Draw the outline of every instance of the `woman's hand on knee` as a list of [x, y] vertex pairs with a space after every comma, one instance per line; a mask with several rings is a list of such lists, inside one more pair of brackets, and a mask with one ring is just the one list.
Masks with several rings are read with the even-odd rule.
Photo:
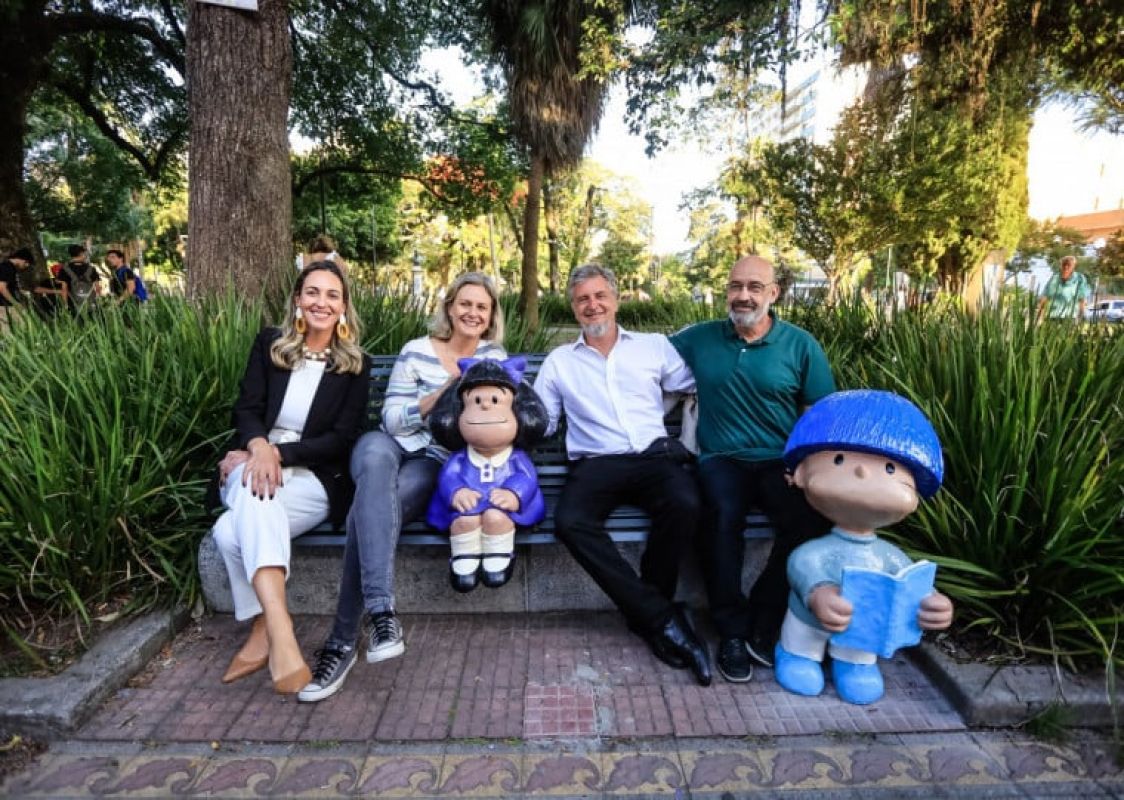
[[242, 480], [244, 486], [249, 485], [253, 495], [261, 498], [274, 497], [276, 491], [282, 484], [281, 460], [279, 450], [265, 439], [260, 437], [249, 442], [249, 457], [245, 463]]
[[228, 451], [218, 465], [220, 476], [220, 484], [225, 484], [226, 480], [235, 469], [246, 462], [250, 458], [250, 453], [246, 450], [239, 450]]

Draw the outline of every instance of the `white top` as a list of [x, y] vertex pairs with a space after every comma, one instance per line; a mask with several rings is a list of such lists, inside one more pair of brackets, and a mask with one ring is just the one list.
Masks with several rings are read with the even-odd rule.
[[292, 371], [278, 416], [268, 437], [269, 441], [274, 444], [285, 442], [299, 441], [314, 397], [326, 367], [326, 362], [304, 359]]
[[[383, 430], [395, 438], [405, 451], [413, 452], [431, 445], [432, 437], [420, 413], [419, 402], [421, 398], [441, 388], [450, 378], [434, 348], [430, 337], [424, 336], [407, 342], [398, 355], [389, 378], [381, 416]], [[482, 339], [475, 352], [476, 357], [502, 359], [506, 357], [504, 349], [497, 343]], [[445, 451], [433, 444], [433, 449], [443, 456]]]
[[694, 390], [694, 377], [680, 355], [663, 334], [631, 333], [618, 326], [618, 338], [607, 358], [586, 343], [582, 334], [575, 343], [558, 347], [548, 355], [533, 385], [546, 407], [549, 417], [548, 436], [557, 429], [560, 417], [564, 412], [567, 422], [566, 446], [570, 458], [601, 455], [633, 454], [642, 452], [655, 440], [668, 435], [664, 423], [664, 392], [689, 392]]

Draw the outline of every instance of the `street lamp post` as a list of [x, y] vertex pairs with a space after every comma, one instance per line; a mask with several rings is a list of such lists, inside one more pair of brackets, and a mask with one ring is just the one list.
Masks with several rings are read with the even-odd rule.
[[423, 292], [422, 271], [422, 260], [417, 248], [416, 241], [414, 246], [411, 271], [412, 279], [412, 295], [416, 298], [421, 298]]

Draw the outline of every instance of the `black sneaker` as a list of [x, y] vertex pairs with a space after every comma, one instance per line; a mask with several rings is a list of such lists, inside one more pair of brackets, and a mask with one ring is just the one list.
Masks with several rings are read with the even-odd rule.
[[777, 641], [771, 637], [767, 637], [759, 632], [754, 632], [744, 642], [750, 658], [762, 666], [769, 668], [774, 667], [773, 655]]
[[722, 640], [718, 646], [717, 667], [719, 671], [727, 681], [737, 683], [747, 682], [752, 678], [753, 668], [746, 643], [743, 639], [734, 638]]
[[357, 661], [357, 651], [355, 647], [344, 648], [324, 647], [316, 652], [316, 664], [313, 670], [312, 679], [297, 695], [299, 702], [316, 702], [332, 696], [341, 688], [347, 675]]
[[405, 649], [402, 626], [393, 611], [371, 614], [367, 616], [368, 640], [366, 659], [367, 663], [374, 663], [402, 655]]

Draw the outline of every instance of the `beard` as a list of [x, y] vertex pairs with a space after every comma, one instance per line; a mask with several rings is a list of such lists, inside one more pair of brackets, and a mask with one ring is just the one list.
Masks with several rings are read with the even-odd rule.
[[757, 325], [765, 318], [768, 313], [768, 306], [757, 305], [752, 308], [746, 309], [737, 309], [731, 308], [728, 314], [729, 318], [736, 328], [741, 329], [748, 329]]
[[606, 321], [596, 323], [584, 324], [580, 326], [584, 336], [587, 338], [599, 338], [606, 335], [610, 329], [610, 323]]

